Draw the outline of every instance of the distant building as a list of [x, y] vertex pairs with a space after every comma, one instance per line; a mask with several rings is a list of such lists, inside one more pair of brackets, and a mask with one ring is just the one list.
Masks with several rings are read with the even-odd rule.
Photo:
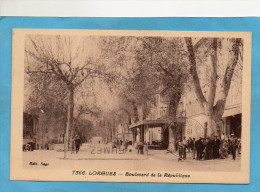
[[66, 125], [66, 120], [63, 118], [54, 114], [48, 116], [43, 110], [38, 110], [35, 114], [31, 114], [24, 112], [23, 115], [23, 142], [24, 144], [28, 142], [34, 142], [36, 145], [36, 149], [45, 149], [52, 144], [63, 143], [64, 141], [64, 136]]
[[23, 115], [23, 144], [25, 144], [29, 142], [33, 142], [36, 143], [36, 134], [39, 127], [39, 121], [38, 116], [30, 114], [24, 112]]
[[129, 128], [132, 131], [133, 143], [143, 142], [147, 144], [151, 147], [167, 148], [169, 143], [169, 135], [167, 119], [168, 109], [168, 101], [158, 93], [154, 95], [154, 100], [151, 107], [150, 112], [146, 119], [145, 119], [140, 115], [139, 119], [143, 119], [139, 121], [130, 125]]
[[128, 123], [119, 123], [117, 127], [116, 138], [123, 141], [127, 141], [125, 140], [132, 142], [133, 140], [132, 132], [130, 131]]

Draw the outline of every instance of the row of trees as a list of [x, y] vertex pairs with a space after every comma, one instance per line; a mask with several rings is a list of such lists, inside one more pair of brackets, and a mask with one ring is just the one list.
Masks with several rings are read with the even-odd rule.
[[[86, 94], [81, 94], [92, 88], [91, 87], [96, 78], [102, 79], [109, 82], [115, 77], [115, 73], [111, 73], [107, 65], [98, 61], [99, 57], [94, 57], [88, 53], [90, 48], [85, 44], [90, 40], [82, 37], [60, 36], [46, 36], [31, 35], [27, 36], [25, 50], [26, 60], [25, 71], [28, 76], [28, 90], [30, 96], [28, 104], [29, 110], [40, 109], [44, 108], [46, 112], [46, 108], [50, 108], [49, 112], [55, 108], [63, 115], [66, 115], [65, 143], [64, 156], [67, 154], [70, 134], [75, 131], [73, 127], [75, 119], [78, 123], [80, 118], [83, 114], [91, 114], [97, 116], [99, 111], [94, 105], [94, 109], [86, 105], [79, 105], [86, 103], [87, 97], [80, 97], [83, 95], [89, 96]], [[77, 110], [78, 114], [76, 114], [75, 107], [75, 101], [77, 98]]]
[[[183, 90], [187, 84], [194, 90], [198, 102], [202, 110], [207, 117], [208, 128], [208, 136], [220, 135], [221, 121], [232, 80], [236, 79], [240, 80], [242, 71], [242, 61], [243, 43], [242, 39], [238, 39], [232, 38], [228, 39], [220, 38], [193, 38], [189, 37], [181, 38], [145, 37], [108, 37], [106, 43], [107, 47], [110, 51], [104, 48], [105, 52], [110, 54], [111, 58], [115, 62], [126, 69], [127, 74], [122, 82], [123, 84], [120, 90], [119, 94], [121, 101], [121, 109], [126, 112], [130, 119], [133, 118], [135, 122], [140, 120], [140, 118], [145, 119], [150, 112], [155, 94], [160, 94], [168, 99], [168, 117], [172, 122], [176, 121], [178, 107], [182, 94], [187, 90]], [[169, 128], [170, 142], [169, 149], [175, 150], [176, 129]], [[142, 110], [138, 112], [138, 108]]]
[[[25, 49], [25, 68], [29, 99], [27, 105], [29, 110], [42, 109], [57, 112], [66, 119], [65, 152], [65, 158], [68, 147], [69, 132], [73, 130], [74, 120], [78, 121], [85, 113], [96, 117], [106, 114], [106, 118], [125, 117], [118, 120], [128, 122], [131, 118], [135, 121], [147, 118], [153, 105], [154, 95], [158, 93], [169, 99], [168, 118], [175, 122], [178, 106], [186, 83], [190, 84], [194, 89], [198, 101], [203, 111], [208, 118], [210, 134], [220, 134], [218, 125], [223, 114], [226, 101], [234, 74], [242, 70], [242, 53], [243, 43], [242, 39], [200, 38], [147, 37], [119, 36], [91, 37], [51, 36], [43, 36], [31, 35], [27, 37]], [[102, 109], [96, 106], [94, 100], [97, 99], [92, 89], [96, 81], [101, 81], [105, 83], [117, 100], [117, 105], [112, 108], [110, 113], [102, 113]], [[170, 128], [170, 148], [174, 149], [175, 130]]]

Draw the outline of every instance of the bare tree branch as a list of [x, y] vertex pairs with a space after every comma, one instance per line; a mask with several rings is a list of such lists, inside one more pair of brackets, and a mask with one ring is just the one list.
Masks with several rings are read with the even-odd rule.
[[223, 82], [224, 92], [227, 97], [229, 89], [230, 88], [231, 82], [235, 68], [238, 62], [240, 50], [239, 49], [240, 45], [242, 45], [242, 41], [239, 37], [239, 39], [235, 39], [234, 45], [232, 47], [232, 51], [234, 55], [234, 59], [230, 62], [229, 62], [227, 67], [225, 71], [225, 76], [224, 74]]
[[187, 48], [189, 53], [190, 69], [190, 74], [191, 74], [193, 79], [193, 83], [195, 87], [195, 92], [199, 101], [199, 105], [200, 104], [203, 109], [204, 107], [207, 102], [204, 95], [203, 96], [202, 90], [200, 85], [200, 81], [198, 76], [196, 64], [196, 59], [193, 46], [192, 43], [192, 39], [189, 37], [185, 37], [185, 40]]
[[212, 72], [211, 77], [209, 83], [209, 90], [208, 103], [210, 107], [210, 109], [208, 110], [212, 110], [211, 106], [212, 107], [213, 107], [215, 99], [217, 84], [216, 86], [217, 78], [217, 60], [218, 62], [217, 53], [217, 38], [215, 38], [214, 37], [212, 46], [213, 50], [213, 53], [211, 54]]

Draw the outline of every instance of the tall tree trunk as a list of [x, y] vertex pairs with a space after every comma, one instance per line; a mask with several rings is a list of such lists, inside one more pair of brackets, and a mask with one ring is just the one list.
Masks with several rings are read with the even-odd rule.
[[221, 116], [219, 116], [214, 113], [213, 113], [210, 115], [206, 116], [208, 126], [207, 127], [207, 131], [205, 136], [208, 137], [210, 137], [219, 136], [220, 138], [221, 134], [222, 120]]
[[143, 118], [144, 121], [146, 119], [149, 112], [148, 111], [148, 106], [146, 102], [144, 102], [142, 106]]
[[169, 141], [168, 150], [171, 152], [175, 152], [176, 150], [176, 145], [175, 147], [176, 141], [176, 135], [177, 123], [177, 119], [176, 115], [179, 102], [181, 98], [181, 90], [178, 94], [174, 94], [171, 98], [169, 106], [169, 114], [170, 124], [168, 128], [169, 134]]
[[[209, 104], [205, 104], [203, 109], [205, 114], [206, 118], [207, 127], [204, 127], [205, 131], [203, 136], [205, 137], [209, 137], [220, 136], [220, 129], [222, 127], [218, 125], [221, 123], [221, 118], [223, 114], [223, 111], [222, 113], [218, 113], [220, 112], [219, 110], [221, 109], [215, 109], [210, 106], [207, 105]], [[225, 105], [221, 104], [222, 107], [224, 108]]]
[[[194, 86], [196, 95], [199, 103], [205, 114], [207, 118], [207, 136], [221, 135], [221, 119], [224, 112], [226, 101], [231, 84], [231, 82], [236, 65], [237, 65], [240, 51], [240, 46], [242, 43], [242, 39], [234, 39], [233, 46], [232, 45], [233, 58], [228, 64], [225, 70], [225, 74], [222, 82], [223, 90], [221, 93], [221, 98], [217, 101], [215, 105], [214, 105], [216, 97], [217, 77], [217, 66], [218, 56], [217, 52], [218, 46], [218, 38], [213, 38], [211, 44], [210, 42], [212, 48], [214, 52], [211, 54], [212, 72], [209, 84], [210, 84], [209, 91], [208, 99], [207, 100], [203, 94], [200, 82], [197, 71], [196, 62], [195, 50], [192, 42], [192, 38], [188, 37], [185, 37], [186, 46], [189, 53], [190, 69], [190, 74], [192, 75], [193, 81], [192, 81]], [[199, 41], [202, 42], [204, 41]]]
[[215, 134], [215, 122], [214, 124], [212, 114], [208, 114], [207, 113], [206, 118], [207, 127], [204, 127], [204, 135], [201, 136], [203, 137], [213, 137]]
[[176, 150], [176, 144], [175, 146], [176, 142], [176, 127], [172, 125], [168, 127], [169, 131], [169, 140], [168, 151], [173, 152], [177, 151]]
[[219, 99], [215, 105], [214, 105], [212, 113], [212, 119], [215, 124], [214, 127], [215, 125], [214, 129], [215, 131], [215, 135], [219, 135], [217, 136], [221, 137], [222, 118], [223, 114], [224, 114], [224, 110], [226, 102], [227, 96], [223, 95], [222, 99]]
[[69, 89], [69, 94], [68, 105], [67, 118], [66, 131], [65, 135], [64, 150], [64, 158], [68, 157], [67, 156], [67, 153], [69, 149], [70, 139], [71, 132], [74, 130], [72, 130], [73, 126], [73, 118], [74, 102], [74, 89]]

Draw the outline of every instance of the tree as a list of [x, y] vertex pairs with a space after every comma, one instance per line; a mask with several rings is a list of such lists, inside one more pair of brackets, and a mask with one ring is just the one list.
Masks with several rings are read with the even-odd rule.
[[138, 55], [139, 59], [143, 61], [149, 67], [153, 69], [149, 71], [153, 71], [151, 74], [152, 78], [157, 77], [156, 79], [159, 83], [159, 92], [161, 96], [165, 97], [168, 102], [168, 115], [167, 119], [170, 121], [170, 126], [168, 126], [169, 132], [169, 142], [168, 151], [175, 151], [176, 136], [176, 130], [183, 127], [178, 126], [177, 119], [177, 111], [178, 107], [183, 91], [185, 81], [187, 77], [187, 73], [186, 71], [187, 67], [186, 62], [186, 52], [181, 49], [183, 47], [183, 43], [180, 38], [174, 38], [152, 37], [144, 37], [139, 39], [142, 41], [142, 45], [141, 50], [138, 51]]
[[[148, 115], [153, 104], [154, 98], [157, 93], [164, 97], [169, 101], [168, 119], [172, 122], [177, 122], [176, 115], [177, 110], [183, 89], [183, 86], [186, 79], [187, 59], [187, 53], [182, 49], [184, 44], [181, 38], [148, 37], [110, 37], [105, 40], [107, 44], [104, 48], [105, 52], [113, 55], [103, 54], [109, 57], [113, 57], [113, 61], [119, 65], [124, 69], [122, 81], [123, 85], [119, 88], [120, 92], [119, 94], [123, 104], [127, 103], [128, 106], [132, 106], [131, 109], [123, 107], [129, 111], [135, 122], [139, 121], [141, 117], [145, 120]], [[175, 130], [178, 126], [169, 126], [170, 140], [169, 150], [175, 151], [175, 145], [176, 137]], [[142, 114], [140, 114], [139, 108], [142, 108]]]
[[[130, 113], [134, 117], [134, 121], [136, 122], [140, 120], [146, 119], [150, 111], [151, 106], [153, 99], [154, 96], [159, 85], [158, 84], [159, 81], [156, 81], [156, 77], [151, 74], [148, 70], [145, 70], [143, 66], [141, 68], [140, 65], [137, 69], [133, 69], [133, 76], [129, 76], [126, 80], [125, 82], [125, 86], [121, 88], [120, 94], [119, 94], [123, 104], [122, 108], [126, 110], [123, 110], [129, 115]], [[128, 105], [132, 107], [132, 109], [130, 109], [124, 105]]]
[[[65, 159], [68, 150], [70, 133], [73, 129], [74, 111], [74, 97], [77, 90], [84, 82], [89, 81], [95, 78], [101, 78], [108, 79], [113, 78], [113, 73], [107, 73], [109, 67], [102, 63], [98, 62], [98, 59], [95, 60], [89, 53], [87, 45], [87, 38], [85, 37], [58, 36], [60, 35], [52, 36], [29, 35], [27, 36], [25, 52], [27, 57], [27, 61], [28, 65], [27, 72], [37, 74], [45, 74], [44, 78], [52, 77], [52, 84], [56, 85], [60, 84], [65, 90], [67, 110], [67, 119], [65, 136], [64, 155]], [[40, 88], [44, 91], [48, 91], [43, 88]]]
[[[243, 43], [242, 39], [238, 38], [231, 39], [209, 38], [202, 38], [195, 44], [193, 43], [193, 39], [189, 37], [185, 37], [185, 41], [188, 53], [189, 63], [189, 69], [192, 81], [197, 98], [200, 105], [204, 113], [207, 117], [208, 121], [208, 136], [217, 135], [221, 136], [220, 127], [221, 119], [223, 115], [227, 97], [230, 89], [232, 79], [235, 72], [236, 67], [240, 64], [242, 64], [242, 53]], [[208, 67], [207, 74], [207, 78], [208, 88], [203, 94], [203, 87], [202, 78], [199, 77], [198, 70], [198, 64], [201, 63], [204, 67]], [[221, 69], [225, 72], [221, 75]], [[225, 42], [225, 46], [221, 45]], [[207, 91], [207, 96], [205, 93]], [[215, 93], [220, 93], [218, 95]]]
[[100, 47], [102, 54], [104, 60], [111, 63], [115, 63], [118, 68], [117, 70], [121, 73], [115, 84], [113, 84], [113, 91], [119, 95], [120, 104], [122, 109], [129, 115], [133, 116], [135, 122], [139, 121], [141, 117], [144, 120], [149, 113], [150, 105], [153, 98], [155, 91], [158, 87], [158, 81], [156, 81], [157, 76], [153, 76], [152, 72], [145, 63], [138, 59], [137, 54], [138, 56], [137, 50], [141, 44], [141, 41], [137, 37], [127, 36], [120, 37], [118, 36], [108, 37], [103, 37], [100, 42], [101, 46]]

